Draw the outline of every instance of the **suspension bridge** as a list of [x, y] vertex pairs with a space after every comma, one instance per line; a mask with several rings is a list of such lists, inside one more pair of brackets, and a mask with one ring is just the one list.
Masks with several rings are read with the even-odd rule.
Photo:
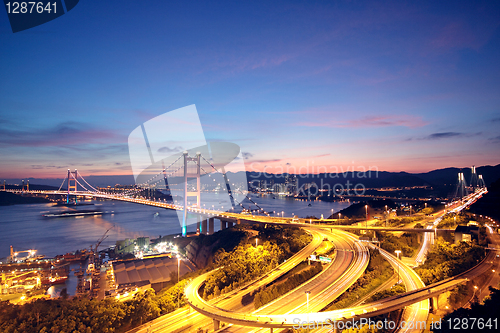
[[[67, 204], [78, 202], [78, 198], [99, 198], [140, 204], [177, 211], [182, 226], [182, 236], [186, 237], [189, 216], [194, 217], [196, 221], [198, 233], [210, 234], [214, 232], [215, 217], [220, 221], [220, 230], [230, 227], [234, 224], [258, 222], [265, 223], [277, 223], [312, 224], [311, 219], [298, 219], [294, 217], [272, 216], [273, 212], [266, 211], [247, 194], [246, 178], [237, 180], [241, 183], [233, 183], [222, 166], [218, 168], [199, 152], [190, 157], [189, 152], [183, 152], [167, 168], [163, 165], [159, 170], [149, 169], [139, 177], [142, 181], [134, 186], [117, 193], [113, 190], [92, 186], [76, 169], [72, 171], [68, 170], [66, 176], [57, 190], [30, 190], [28, 181], [22, 183], [21, 189], [6, 190], [6, 185], [4, 180], [3, 190], [19, 193], [28, 193], [38, 195], [56, 195], [65, 196]], [[477, 175], [473, 165], [470, 185], [467, 184], [463, 173], [458, 173], [458, 181], [455, 194], [455, 200], [447, 206], [451, 212], [456, 207], [461, 207], [465, 201], [474, 201], [487, 191], [482, 175]], [[207, 207], [202, 201], [202, 191], [220, 192], [225, 195], [226, 199]], [[245, 198], [251, 203], [246, 209], [243, 204]], [[334, 222], [334, 219], [321, 219], [322, 223]], [[381, 230], [386, 228], [377, 228]]]
[[[214, 218], [219, 219], [221, 224], [220, 228], [223, 229], [236, 223], [249, 222], [265, 218], [270, 222], [279, 220], [257, 204], [247, 193], [246, 175], [244, 180], [233, 175], [232, 181], [222, 166], [218, 168], [200, 153], [190, 156], [188, 152], [184, 152], [167, 167], [163, 165], [159, 170], [149, 169], [138, 178], [142, 181], [131, 188], [117, 193], [115, 191], [91, 185], [76, 169], [72, 171], [68, 170], [61, 184], [57, 190], [30, 190], [28, 181], [22, 184], [21, 189], [7, 190], [11, 192], [41, 195], [56, 195], [65, 196], [67, 204], [78, 203], [78, 198], [101, 198], [140, 204], [177, 211], [181, 221], [182, 235], [186, 237], [189, 219], [194, 217], [197, 221], [197, 231], [201, 233], [210, 234], [214, 232]], [[202, 191], [219, 193], [218, 201], [209, 207], [202, 203]], [[243, 202], [244, 198], [250, 202], [250, 206], [244, 207]]]

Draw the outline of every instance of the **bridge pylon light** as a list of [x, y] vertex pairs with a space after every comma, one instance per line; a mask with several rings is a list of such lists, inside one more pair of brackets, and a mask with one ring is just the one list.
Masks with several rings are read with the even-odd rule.
[[[204, 212], [204, 218], [210, 218], [216, 214], [212, 211], [232, 208], [231, 202], [235, 199], [239, 203], [246, 197], [248, 183], [244, 172], [232, 178], [231, 183], [236, 185], [227, 184], [224, 177], [225, 173], [223, 169], [244, 171], [245, 167], [240, 147], [235, 144], [227, 142], [217, 142], [207, 143], [195, 105], [192, 105], [168, 112], [147, 121], [132, 131], [128, 139], [129, 155], [136, 184], [143, 186], [149, 184], [162, 185], [169, 189], [172, 198], [182, 198], [182, 209], [177, 210], [183, 236], [187, 234], [187, 225], [198, 223], [197, 213], [191, 210], [190, 205], [200, 208], [205, 197], [208, 208], [212, 203], [205, 192], [214, 191], [219, 191], [218, 203], [211, 212]], [[189, 201], [189, 197], [196, 197], [196, 202]], [[207, 190], [202, 193], [201, 188]]]

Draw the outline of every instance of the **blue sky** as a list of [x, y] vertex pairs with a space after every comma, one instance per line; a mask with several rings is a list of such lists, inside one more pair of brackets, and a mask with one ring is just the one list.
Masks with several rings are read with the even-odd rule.
[[5, 11], [0, 16], [0, 178], [62, 177], [67, 168], [78, 168], [83, 175], [131, 174], [127, 143], [129, 133], [142, 123], [165, 112], [193, 104], [197, 107], [207, 140], [224, 140], [239, 144], [246, 157], [247, 169], [271, 171], [304, 166], [348, 168], [376, 167], [380, 170], [418, 172], [451, 166], [492, 165], [500, 163], [500, 65], [500, 5], [496, 2], [433, 2], [368, 1], [186, 2], [154, 1], [82, 1], [73, 10], [57, 19], [32, 29], [12, 34]]

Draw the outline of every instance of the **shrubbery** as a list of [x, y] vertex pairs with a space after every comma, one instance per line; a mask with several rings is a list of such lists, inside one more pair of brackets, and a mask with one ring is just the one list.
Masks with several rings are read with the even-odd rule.
[[[491, 295], [484, 300], [484, 304], [473, 303], [470, 308], [460, 308], [448, 314], [441, 320], [442, 324], [440, 329], [434, 329], [434, 332], [453, 332], [457, 331], [454, 327], [459, 320], [466, 317], [467, 329], [459, 325], [463, 322], [456, 326], [464, 332], [482, 332], [487, 331], [494, 332], [498, 332], [498, 313], [500, 313], [500, 290], [490, 287]], [[474, 317], [474, 327], [472, 327], [473, 319]]]
[[439, 238], [431, 251], [427, 254], [427, 258], [425, 264], [415, 269], [426, 285], [434, 283], [459, 274], [473, 267], [481, 260], [485, 257], [485, 250], [474, 243], [461, 242], [458, 244], [451, 244]]
[[86, 298], [43, 300], [38, 300], [22, 305], [14, 305], [8, 302], [0, 302], [0, 332], [8, 333], [21, 332], [78, 332], [82, 333], [103, 332], [123, 332], [142, 323], [156, 318], [163, 314], [173, 311], [177, 308], [178, 296], [180, 306], [184, 306], [183, 292], [186, 281], [181, 282], [164, 291], [157, 296], [152, 288], [143, 293], [139, 292], [131, 300], [120, 302], [113, 298], [109, 298], [101, 301], [95, 299], [91, 300]]
[[214, 266], [221, 268], [208, 276], [203, 293], [203, 297], [207, 299], [230, 291], [264, 274], [278, 266], [285, 259], [297, 252], [312, 240], [311, 236], [301, 229], [295, 229], [278, 226], [258, 226], [254, 229], [258, 231], [259, 246], [256, 249], [253, 240], [244, 240], [231, 252], [227, 252], [221, 248], [215, 255], [215, 261]]
[[385, 250], [393, 254], [395, 250], [401, 250], [403, 256], [412, 256], [416, 250], [419, 246], [418, 241], [418, 237], [416, 233], [405, 233], [400, 237], [398, 237], [388, 233], [379, 233], [380, 246]]
[[215, 271], [207, 277], [203, 295], [204, 298], [209, 298], [229, 291], [271, 270], [275, 267], [284, 259], [283, 252], [278, 245], [266, 241], [264, 244], [257, 247], [249, 244], [239, 245], [231, 252], [226, 252], [222, 249], [216, 254], [215, 258], [217, 266], [221, 267], [219, 270]]
[[406, 292], [406, 287], [402, 284], [398, 284], [393, 286], [389, 289], [381, 291], [376, 293], [367, 300], [367, 303], [378, 301], [378, 300], [394, 296]]
[[464, 224], [465, 225], [468, 221], [467, 217], [465, 215], [461, 214], [448, 214], [443, 217], [443, 218], [439, 223], [437, 227], [438, 228], [453, 228], [457, 226], [458, 225]]

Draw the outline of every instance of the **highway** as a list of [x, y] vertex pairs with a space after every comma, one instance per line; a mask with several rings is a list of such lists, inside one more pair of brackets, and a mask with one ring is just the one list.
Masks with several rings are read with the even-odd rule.
[[[366, 247], [350, 234], [343, 232], [334, 231], [334, 233], [327, 232], [327, 236], [334, 244], [337, 250], [335, 261], [329, 265], [318, 275], [295, 289], [271, 302], [255, 311], [253, 311], [253, 307], [247, 308], [245, 313], [252, 313], [257, 315], [266, 314], [282, 314], [287, 315], [301, 313], [316, 312], [322, 310], [337, 298], [355, 282], [364, 272], [368, 264], [369, 258], [369, 254]], [[258, 331], [261, 329], [256, 329], [252, 330], [247, 327], [233, 325], [220, 332], [251, 332]], [[309, 292], [309, 302], [307, 302], [306, 292]]]
[[[382, 255], [398, 270], [405, 285], [407, 290], [406, 296], [409, 300], [402, 301], [399, 297], [395, 305], [389, 300], [384, 303], [369, 304], [333, 312], [326, 312], [328, 317], [323, 317], [318, 313], [312, 313], [315, 309], [309, 304], [310, 308], [306, 312], [306, 321], [313, 321], [324, 322], [329, 319], [337, 320], [351, 318], [368, 317], [384, 313], [406, 306], [403, 315], [403, 321], [413, 323], [421, 323], [426, 321], [429, 313], [430, 304], [429, 297], [436, 293], [442, 293], [441, 288], [426, 288], [418, 275], [409, 267], [400, 260], [383, 250], [380, 250]], [[246, 321], [246, 326], [273, 327], [290, 327], [287, 323], [291, 318], [302, 321], [304, 318], [300, 316], [301, 312], [301, 308], [297, 307], [285, 313], [288, 316], [280, 317], [273, 317], [274, 311], [270, 308], [266, 310], [267, 318], [257, 317], [266, 309], [265, 307], [251, 314], [257, 316], [254, 318], [248, 315], [242, 318], [236, 318], [237, 316], [233, 314], [228, 316], [223, 313], [217, 313], [220, 317], [214, 316], [214, 312], [211, 312], [211, 316], [223, 321], [239, 324]], [[425, 256], [431, 242], [433, 234], [429, 232], [425, 238], [419, 254]], [[454, 208], [455, 211], [459, 211], [476, 200], [483, 193], [477, 193], [468, 197], [465, 203]], [[419, 332], [423, 329], [417, 325], [416, 327], [408, 326], [401, 328], [398, 332]], [[276, 301], [281, 303], [282, 312], [292, 307], [284, 300], [281, 299]], [[256, 324], [263, 320], [270, 320], [263, 325], [249, 325], [248, 320], [255, 320]], [[281, 326], [276, 325], [271, 322], [272, 319], [282, 321]], [[439, 222], [441, 217], [438, 217], [430, 228], [435, 227]], [[231, 328], [223, 331], [239, 331]], [[423, 295], [422, 294], [426, 296], [422, 299], [417, 299]], [[289, 316], [293, 312], [292, 318]]]
[[[356, 237], [341, 231], [335, 231], [329, 236], [338, 248], [336, 260], [320, 274], [287, 294], [252, 313], [239, 313], [210, 304], [201, 298], [198, 291], [203, 284], [207, 275], [200, 276], [187, 286], [185, 291], [187, 300], [195, 310], [225, 323], [230, 323], [242, 326], [265, 327], [293, 327], [295, 318], [307, 318], [308, 314], [307, 301], [305, 291], [310, 291], [309, 304], [309, 311], [318, 311], [324, 308], [356, 281], [362, 275], [368, 264], [369, 254], [364, 245], [356, 241]], [[339, 270], [347, 267], [345, 271], [339, 274]], [[328, 231], [323, 231], [328, 234]]]

